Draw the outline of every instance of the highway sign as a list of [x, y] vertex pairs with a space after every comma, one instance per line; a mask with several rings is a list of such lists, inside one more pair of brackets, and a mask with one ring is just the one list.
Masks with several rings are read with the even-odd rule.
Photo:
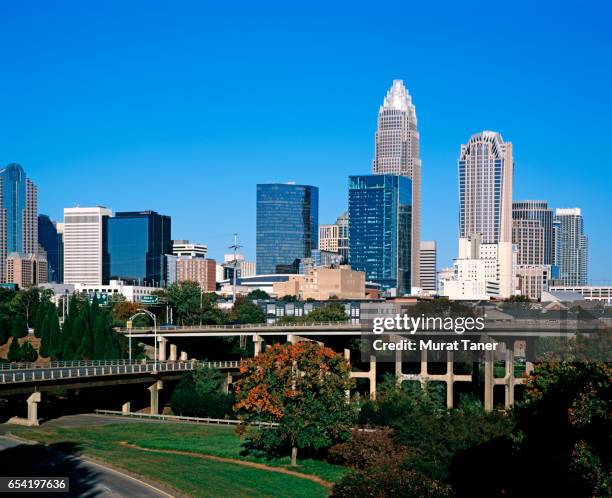
[[143, 304], [157, 304], [159, 299], [160, 298], [156, 295], [145, 295], [141, 296], [140, 301]]
[[107, 293], [97, 292], [92, 292], [88, 294], [88, 299], [90, 303], [90, 305], [93, 301], [94, 296], [96, 297], [99, 305], [104, 306], [108, 305], [108, 295]]

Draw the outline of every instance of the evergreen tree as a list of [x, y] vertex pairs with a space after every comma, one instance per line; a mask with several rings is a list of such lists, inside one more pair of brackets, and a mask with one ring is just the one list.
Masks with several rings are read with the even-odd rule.
[[[71, 341], [73, 328], [78, 314], [78, 307], [76, 295], [74, 293], [70, 298], [68, 308], [68, 312], [64, 320], [62, 327], [62, 331], [59, 344], [56, 350], [58, 355], [64, 360], [68, 360], [63, 355], [64, 350], [67, 348], [67, 343]], [[73, 351], [72, 355], [74, 355]]]
[[73, 330], [73, 334], [74, 344], [77, 345], [76, 354], [76, 359], [91, 359], [93, 356], [93, 337], [91, 323], [91, 308], [87, 300], [81, 307], [77, 321]]
[[110, 360], [119, 359], [121, 355], [120, 350], [118, 339], [115, 332], [111, 330], [107, 330], [106, 336], [105, 347], [105, 351], [104, 358]]
[[93, 359], [105, 359], [106, 337], [110, 330], [112, 332], [112, 319], [109, 313], [105, 311], [101, 311], [97, 316], [93, 332]]
[[35, 362], [39, 356], [29, 340], [24, 343], [20, 349], [19, 354], [19, 361], [24, 362]]
[[13, 337], [10, 344], [8, 352], [7, 359], [12, 362], [16, 362], [20, 360], [20, 355], [21, 349], [19, 345], [17, 337]]
[[61, 345], [61, 335], [60, 330], [59, 321], [56, 308], [52, 307], [49, 311], [49, 315], [50, 319], [48, 325], [47, 324], [48, 330], [49, 343], [48, 352], [50, 357], [54, 360], [60, 359], [62, 351], [60, 350]]
[[0, 317], [0, 345], [4, 345], [7, 342], [10, 335], [9, 331], [8, 322], [9, 324], [8, 319], [3, 318], [5, 317]]
[[52, 304], [48, 300], [44, 299], [46, 300], [41, 301], [37, 308], [34, 326], [34, 335], [39, 338], [42, 338], [44, 323], [47, 313], [48, 308]]
[[43, 321], [39, 331], [39, 337], [41, 338], [39, 352], [41, 357], [50, 357], [50, 338], [49, 333], [51, 316], [50, 316], [52, 312], [51, 307], [48, 307], [47, 313]]
[[11, 334], [14, 338], [20, 338], [26, 336], [28, 333], [28, 329], [25, 317], [19, 314], [14, 316], [12, 321]]

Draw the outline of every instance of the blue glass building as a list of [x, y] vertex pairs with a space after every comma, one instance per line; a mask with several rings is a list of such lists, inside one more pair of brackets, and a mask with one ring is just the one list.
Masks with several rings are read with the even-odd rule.
[[134, 284], [160, 286], [164, 284], [166, 279], [166, 254], [172, 254], [171, 220], [169, 216], [161, 215], [153, 211], [144, 211], [140, 212], [117, 212], [113, 218], [106, 218], [106, 236], [105, 249], [103, 257], [104, 275], [103, 280], [121, 280]]
[[0, 170], [0, 179], [2, 191], [2, 209], [4, 210], [6, 242], [5, 241], [7, 253], [15, 252], [20, 253], [24, 253], [23, 240], [24, 224], [24, 211], [26, 207], [26, 175], [21, 165], [13, 163]]
[[380, 284], [383, 290], [395, 291], [397, 295], [411, 294], [411, 242], [412, 192], [411, 180], [403, 176], [389, 175], [362, 175], [349, 177], [349, 263], [354, 270], [365, 271], [367, 280]]
[[47, 215], [41, 214], [38, 217], [38, 242], [44, 249], [47, 255], [48, 273], [48, 282], [63, 283], [63, 278], [62, 262], [63, 256], [63, 244], [61, 235], [59, 235], [55, 224]]
[[300, 259], [311, 256], [311, 251], [318, 248], [318, 188], [313, 186], [289, 184], [258, 184], [257, 188], [256, 239], [256, 267], [258, 275], [280, 273], [298, 273]]

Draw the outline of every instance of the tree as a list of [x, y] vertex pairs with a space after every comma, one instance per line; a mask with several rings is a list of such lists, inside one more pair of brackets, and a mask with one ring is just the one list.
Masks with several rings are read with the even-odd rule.
[[[91, 322], [92, 322], [93, 306], [92, 308], [87, 300], [81, 307], [77, 321], [75, 323], [75, 327], [73, 333], [74, 341], [78, 346], [76, 353], [76, 359], [90, 360], [93, 356], [93, 334]], [[96, 310], [97, 308], [97, 303], [94, 296], [94, 302], [96, 302]]]
[[243, 297], [238, 297], [231, 312], [230, 318], [235, 321], [242, 324], [257, 323], [265, 323], [265, 314], [261, 308], [255, 304], [250, 299]]
[[270, 299], [270, 297], [268, 293], [260, 289], [256, 289], [252, 291], [247, 295], [247, 299], [251, 300], [266, 300]]
[[18, 291], [11, 302], [11, 306], [13, 309], [13, 314], [22, 315], [25, 319], [26, 328], [30, 327], [30, 321], [34, 320], [40, 299], [40, 295], [39, 288], [34, 287]]
[[93, 332], [93, 359], [104, 359], [106, 346], [107, 335], [112, 328], [112, 320], [110, 314], [107, 312], [103, 311], [97, 317]]
[[171, 406], [174, 414], [199, 417], [223, 418], [231, 414], [234, 400], [233, 394], [226, 392], [227, 388], [226, 377], [219, 371], [212, 368], [205, 367], [184, 373], [171, 398]]
[[[248, 447], [270, 451], [281, 451], [285, 448], [291, 448], [291, 463], [296, 466], [298, 450], [318, 450], [329, 447], [335, 443], [348, 439], [356, 408], [347, 402], [346, 392], [352, 385], [349, 368], [343, 357], [330, 349], [313, 342], [301, 342], [296, 344], [275, 344], [264, 353], [255, 358], [245, 361], [241, 367], [242, 378], [237, 382], [235, 391], [237, 398], [235, 409], [247, 424], [244, 433], [248, 440]], [[273, 430], [250, 424], [258, 422], [274, 422], [280, 424]]]
[[42, 338], [43, 331], [44, 321], [46, 317], [48, 308], [51, 304], [49, 300], [45, 299], [46, 300], [41, 301], [37, 308], [35, 321], [34, 326], [34, 335], [38, 338]]
[[28, 333], [28, 328], [25, 317], [22, 315], [18, 315], [13, 318], [12, 323], [11, 330], [11, 334], [14, 338], [18, 338], [25, 337]]
[[49, 310], [45, 323], [46, 333], [48, 336], [48, 354], [52, 359], [56, 360], [60, 358], [61, 354], [60, 345], [61, 347], [61, 335], [58, 316], [56, 307], [52, 306]]
[[49, 307], [46, 314], [38, 331], [39, 332], [40, 342], [39, 353], [41, 357], [50, 357], [50, 322], [51, 318], [50, 316], [51, 310]]
[[20, 361], [20, 357], [21, 349], [19, 345], [18, 340], [17, 338], [13, 336], [11, 340], [11, 343], [8, 350], [7, 359], [12, 362], [16, 362]]
[[19, 362], [35, 362], [39, 356], [29, 340], [27, 340], [21, 347], [19, 353]]
[[216, 307], [216, 301], [218, 297], [215, 293], [203, 293], [197, 283], [188, 281], [183, 282], [172, 284], [167, 290], [169, 304], [174, 309], [177, 323], [184, 325], [191, 325], [200, 323], [207, 324], [221, 324], [226, 320], [223, 311]]
[[0, 345], [5, 345], [8, 340], [10, 336], [9, 323], [9, 322], [8, 318], [0, 317]]
[[344, 307], [341, 303], [335, 302], [331, 302], [314, 310], [304, 317], [304, 321], [311, 322], [322, 322], [345, 321], [347, 320], [347, 316], [345, 312]]

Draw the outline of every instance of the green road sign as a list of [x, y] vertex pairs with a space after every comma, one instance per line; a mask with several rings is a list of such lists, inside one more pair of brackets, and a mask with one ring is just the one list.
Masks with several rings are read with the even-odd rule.
[[90, 293], [89, 293], [88, 297], [90, 304], [93, 302], [94, 295], [96, 297], [99, 305], [104, 306], [108, 305], [108, 293], [94, 292]]
[[145, 295], [141, 296], [140, 301], [143, 304], [157, 304], [159, 299], [160, 298], [156, 295]]

